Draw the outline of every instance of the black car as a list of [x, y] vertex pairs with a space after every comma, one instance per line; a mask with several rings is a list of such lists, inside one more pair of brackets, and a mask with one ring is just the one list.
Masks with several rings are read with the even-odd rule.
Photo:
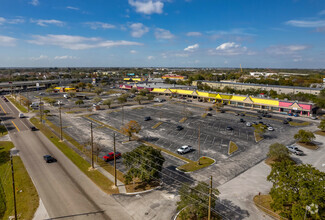
[[291, 119], [293, 118], [286, 118], [286, 119], [288, 122], [293, 120]]
[[47, 164], [48, 163], [57, 162], [57, 160], [53, 157], [49, 155], [44, 155], [43, 157]]
[[265, 117], [267, 118], [271, 118], [272, 116], [268, 114], [267, 113]]
[[212, 116], [212, 114], [211, 113], [207, 113], [207, 116]]
[[245, 116], [245, 114], [243, 113], [241, 113], [240, 116]]
[[287, 120], [283, 120], [283, 124], [288, 124], [288, 121]]
[[147, 117], [146, 118], [145, 116], [144, 121], [148, 121], [152, 119], [151, 118], [150, 116]]
[[225, 110], [221, 110], [221, 113], [225, 113]]
[[182, 126], [178, 126], [177, 125], [176, 130], [179, 131], [183, 130], [183, 127]]
[[260, 116], [256, 117], [259, 119], [262, 119], [262, 117]]
[[210, 108], [209, 106], [208, 111], [212, 111], [213, 110], [211, 106]]
[[263, 121], [259, 121], [259, 125], [260, 124], [264, 125], [264, 122]]
[[198, 102], [203, 102], [203, 100], [201, 99], [199, 99]]
[[31, 131], [37, 131], [37, 128], [34, 126], [32, 126], [31, 129]]
[[227, 125], [226, 130], [231, 131], [233, 130], [233, 128], [229, 126], [228, 127]]
[[245, 122], [245, 120], [241, 118], [240, 121], [241, 122]]

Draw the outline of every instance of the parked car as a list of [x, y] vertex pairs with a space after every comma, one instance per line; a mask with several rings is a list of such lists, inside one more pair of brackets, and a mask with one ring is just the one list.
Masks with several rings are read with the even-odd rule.
[[225, 110], [221, 110], [220, 114], [221, 113], [225, 113]]
[[241, 117], [240, 122], [244, 123], [242, 122], [244, 122], [246, 121], [242, 118]]
[[191, 146], [187, 145], [185, 145], [183, 146], [178, 149], [177, 148], [177, 153], [180, 154], [184, 154], [192, 151], [193, 150]]
[[288, 116], [293, 116], [293, 114], [292, 113], [288, 113]]
[[32, 130], [30, 131], [37, 131], [37, 128], [34, 126], [33, 125], [30, 129]]
[[319, 119], [315, 116], [311, 117], [312, 120], [316, 120]]
[[57, 160], [53, 157], [49, 155], [44, 155], [43, 157], [47, 164], [48, 163], [57, 162]]
[[288, 121], [287, 120], [283, 120], [283, 124], [288, 124]]
[[192, 100], [188, 100], [190, 99], [186, 100], [188, 102], [192, 102]]
[[233, 128], [229, 126], [228, 127], [227, 125], [226, 130], [231, 131], [233, 130]]
[[269, 114], [266, 114], [265, 116], [266, 118], [270, 118], [273, 117]]
[[274, 131], [274, 128], [270, 126], [266, 128], [268, 129], [266, 130], [273, 131]]
[[286, 122], [287, 120], [288, 122], [293, 120], [291, 119], [293, 118], [286, 118]]
[[252, 125], [252, 123], [248, 122], [246, 124], [247, 127], [251, 127]]
[[144, 118], [144, 121], [148, 121], [152, 119], [150, 118], [152, 117], [148, 116]]
[[211, 113], [207, 113], [207, 116], [212, 116], [212, 114]]
[[[107, 154], [108, 155], [103, 156], [104, 161], [107, 162], [111, 160], [114, 160], [114, 152], [111, 152]], [[120, 152], [116, 152], [116, 157], [115, 155], [116, 159], [118, 159], [122, 156]]]
[[245, 114], [243, 113], [241, 113], [240, 116], [245, 116]]
[[262, 119], [262, 117], [261, 116], [257, 116], [258, 119]]
[[299, 149], [295, 146], [286, 146], [288, 150], [292, 153], [293, 153], [297, 155], [302, 155], [305, 153], [303, 151]]
[[208, 111], [212, 111], [213, 110], [211, 106], [210, 108], [209, 106]]
[[296, 113], [295, 112], [294, 117], [299, 117], [299, 115], [300, 114]]
[[179, 126], [176, 127], [177, 132], [178, 131], [183, 130], [183, 127], [179, 125]]
[[203, 102], [203, 100], [201, 99], [199, 99], [198, 102]]

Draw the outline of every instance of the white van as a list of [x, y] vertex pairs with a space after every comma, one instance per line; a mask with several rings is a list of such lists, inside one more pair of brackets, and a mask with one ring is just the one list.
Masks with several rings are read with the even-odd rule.
[[19, 118], [24, 118], [25, 117], [23, 113], [19, 113], [18, 117], [19, 115]]

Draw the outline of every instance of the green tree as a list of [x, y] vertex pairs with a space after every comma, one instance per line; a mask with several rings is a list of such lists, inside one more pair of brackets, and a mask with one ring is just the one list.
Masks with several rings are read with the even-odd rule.
[[49, 112], [50, 114], [50, 110], [45, 110], [43, 111], [46, 116], [48, 115]]
[[161, 153], [161, 151], [153, 148], [152, 146], [142, 145], [129, 152], [123, 154], [123, 162], [128, 172], [124, 175], [125, 179], [125, 184], [129, 184], [131, 182], [135, 179], [139, 179], [143, 182], [149, 183], [155, 180], [160, 178], [160, 173], [163, 167], [163, 164], [165, 160]]
[[[185, 184], [181, 187], [179, 191], [180, 199], [177, 203], [177, 211], [183, 210], [180, 216], [181, 220], [196, 219], [206, 219], [208, 215], [208, 205], [209, 197], [208, 199], [209, 191], [209, 185], [204, 182], [199, 182], [193, 189], [189, 184]], [[216, 201], [219, 194], [218, 189], [212, 189], [211, 203], [211, 207], [215, 207]], [[212, 211], [212, 219], [219, 219], [217, 215]]]
[[325, 120], [323, 119], [322, 119], [318, 127], [320, 129], [322, 130], [320, 131], [325, 131]]
[[95, 93], [99, 96], [103, 91], [103, 89], [99, 87], [96, 87], [94, 90]]
[[304, 143], [308, 143], [312, 142], [313, 139], [315, 139], [315, 135], [312, 132], [304, 130], [300, 129], [302, 130], [299, 130], [297, 134], [294, 135], [294, 138], [298, 140], [299, 142]]
[[155, 94], [151, 94], [151, 93], [147, 95], [148, 100], [153, 100], [155, 96], [153, 95]]
[[78, 100], [74, 103], [77, 105], [79, 105], [80, 108], [80, 105], [84, 104], [83, 100]]
[[131, 88], [129, 91], [130, 93], [135, 94], [138, 90], [135, 88]]
[[97, 96], [93, 98], [93, 102], [96, 103], [100, 102], [101, 100], [102, 102], [102, 98], [98, 96]]
[[79, 82], [77, 85], [77, 87], [82, 89], [82, 90], [86, 88], [86, 84], [83, 82]]
[[49, 93], [53, 93], [54, 89], [55, 88], [50, 87], [46, 89], [46, 92]]
[[88, 83], [87, 86], [89, 90], [90, 92], [94, 86], [92, 83]]
[[136, 101], [141, 105], [141, 101], [145, 100], [144, 99], [144, 96], [140, 95], [138, 95], [133, 99]]
[[5, 133], [7, 130], [5, 126], [4, 125], [0, 125], [0, 130], [1, 134]]
[[103, 101], [103, 104], [108, 106], [108, 108], [111, 108], [111, 106], [113, 102], [113, 100], [111, 99], [107, 99]]
[[139, 133], [141, 129], [141, 125], [136, 121], [132, 120], [131, 121], [123, 126], [121, 130], [122, 130], [122, 132], [126, 134], [129, 138], [129, 140], [131, 140], [132, 134], [135, 133]]
[[46, 102], [50, 104], [50, 105], [54, 105], [56, 102], [56, 100], [52, 98], [48, 98], [47, 100], [46, 98]]
[[267, 155], [268, 157], [272, 158], [276, 161], [281, 161], [289, 158], [289, 151], [283, 144], [277, 143], [275, 143], [269, 146], [269, 151]]
[[[325, 219], [325, 180], [325, 173], [318, 170], [308, 164], [295, 165], [295, 163], [289, 160], [284, 160], [284, 161], [273, 164], [271, 172], [267, 178], [273, 185], [270, 192], [273, 201], [271, 204], [271, 208], [276, 211], [280, 211], [281, 215], [287, 218], [295, 220], [304, 219], [305, 212], [307, 219]], [[318, 214], [313, 214], [306, 211], [306, 207], [312, 204], [317, 204], [318, 208]]]
[[69, 96], [73, 98], [76, 97], [76, 93], [74, 92], [68, 92]]
[[145, 96], [150, 92], [146, 89], [142, 89], [139, 91], [139, 95], [144, 96]]

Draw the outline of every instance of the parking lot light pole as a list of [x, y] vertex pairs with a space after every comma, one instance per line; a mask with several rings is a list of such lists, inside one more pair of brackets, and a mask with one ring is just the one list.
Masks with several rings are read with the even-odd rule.
[[200, 130], [201, 124], [199, 124], [198, 133], [198, 165], [200, 165]]
[[41, 97], [40, 98], [39, 108], [40, 112], [40, 123], [42, 123], [42, 110]]
[[64, 140], [63, 139], [62, 124], [61, 109], [61, 103], [59, 106], [59, 113], [60, 127], [60, 141]]
[[117, 175], [116, 168], [116, 152], [115, 137], [115, 133], [113, 133], [113, 140], [114, 154], [114, 184], [116, 188], [117, 186], [117, 178], [116, 173]]
[[93, 130], [92, 121], [91, 123], [91, 166], [94, 170], [93, 152]]
[[15, 187], [14, 172], [13, 161], [11, 153], [10, 156], [11, 169], [12, 173], [12, 184], [13, 192], [14, 204], [14, 208], [15, 220], [19, 219], [17, 217], [17, 213], [16, 200]]
[[209, 197], [209, 205], [208, 216], [208, 220], [212, 219], [211, 218], [211, 204], [212, 190], [212, 175], [210, 178], [210, 182]]

